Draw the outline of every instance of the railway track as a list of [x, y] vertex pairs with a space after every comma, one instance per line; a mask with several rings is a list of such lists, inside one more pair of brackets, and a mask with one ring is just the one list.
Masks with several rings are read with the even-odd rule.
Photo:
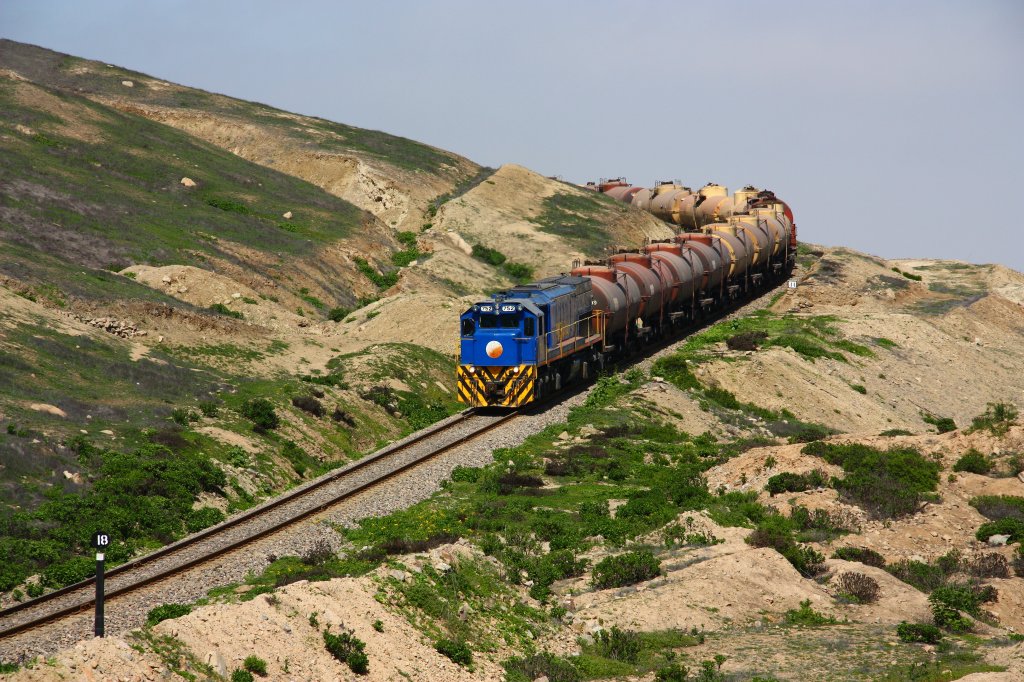
[[[144, 588], [164, 581], [183, 578], [192, 570], [249, 548], [262, 539], [285, 532], [296, 524], [325, 512], [332, 507], [361, 492], [476, 438], [516, 417], [520, 412], [489, 414], [470, 409], [368, 456], [318, 478], [208, 529], [107, 571], [105, 595], [108, 605]], [[33, 632], [77, 615], [87, 629], [72, 633], [78, 638], [91, 636], [91, 618], [84, 618], [95, 607], [94, 578], [58, 590], [0, 611], [0, 660], [6, 659], [14, 642], [32, 636]]]

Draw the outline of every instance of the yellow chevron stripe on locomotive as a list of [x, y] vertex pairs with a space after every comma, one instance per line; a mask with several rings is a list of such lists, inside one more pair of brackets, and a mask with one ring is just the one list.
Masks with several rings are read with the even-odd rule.
[[522, 365], [510, 367], [476, 367], [471, 370], [468, 365], [460, 365], [457, 372], [458, 384], [458, 401], [476, 407], [496, 406], [505, 407], [519, 407], [532, 401], [534, 397], [538, 369], [533, 365]]

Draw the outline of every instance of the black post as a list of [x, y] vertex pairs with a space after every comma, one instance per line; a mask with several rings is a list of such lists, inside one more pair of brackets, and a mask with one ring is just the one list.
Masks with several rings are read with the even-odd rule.
[[94, 631], [96, 637], [104, 637], [104, 562], [105, 556], [103, 552], [97, 552], [96, 557], [96, 591], [95, 608]]

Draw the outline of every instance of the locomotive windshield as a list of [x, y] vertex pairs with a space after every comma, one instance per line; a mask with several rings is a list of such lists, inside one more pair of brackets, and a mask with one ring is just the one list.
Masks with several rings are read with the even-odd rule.
[[462, 320], [461, 330], [462, 336], [473, 336], [475, 329], [475, 323], [471, 318]]
[[480, 315], [480, 327], [484, 329], [492, 329], [496, 328], [511, 329], [519, 329], [519, 315]]

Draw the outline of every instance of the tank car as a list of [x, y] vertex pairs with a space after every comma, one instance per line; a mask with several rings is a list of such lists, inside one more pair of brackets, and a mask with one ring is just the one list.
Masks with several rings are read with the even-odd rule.
[[674, 182], [660, 183], [653, 189], [635, 187], [620, 178], [589, 184], [591, 188], [651, 212], [684, 228], [674, 239], [651, 243], [636, 251], [621, 251], [600, 262], [576, 263], [570, 273], [518, 286], [475, 304], [461, 316], [460, 363], [458, 369], [458, 400], [472, 406], [520, 407], [602, 369], [607, 361], [632, 351], [657, 338], [665, 338], [750, 298], [787, 277], [795, 262], [796, 232], [790, 208], [772, 193], [747, 186], [730, 197], [725, 188], [711, 183], [695, 192]]

